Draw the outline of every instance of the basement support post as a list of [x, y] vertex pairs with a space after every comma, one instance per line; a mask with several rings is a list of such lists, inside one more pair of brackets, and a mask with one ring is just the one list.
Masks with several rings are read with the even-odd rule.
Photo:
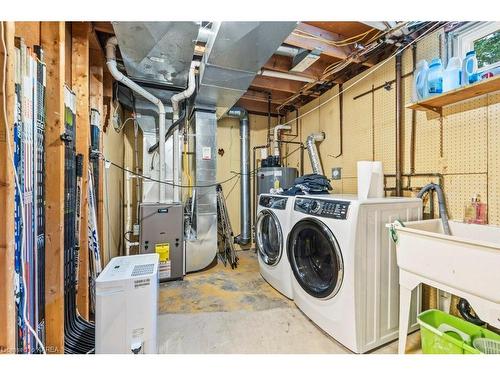
[[46, 160], [46, 178], [50, 185], [46, 192], [46, 261], [45, 268], [46, 328], [46, 347], [47, 353], [64, 353], [64, 323], [65, 319], [64, 308], [64, 174], [65, 161], [64, 144], [60, 137], [65, 132], [64, 117], [65, 41], [65, 22], [41, 22], [41, 45], [44, 50], [47, 69], [47, 81], [46, 94], [48, 98], [46, 108], [46, 129], [45, 138]]
[[88, 319], [89, 315], [89, 262], [88, 239], [88, 179], [90, 136], [89, 89], [89, 37], [91, 30], [91, 25], [87, 22], [73, 22], [72, 25], [72, 88], [76, 95], [76, 152], [83, 155], [82, 172], [82, 181], [80, 194], [81, 204], [80, 218], [81, 222], [79, 243], [80, 245], [79, 254], [78, 281], [77, 306], [79, 311], [83, 318]]
[[403, 94], [402, 81], [402, 54], [398, 53], [395, 58], [396, 76], [396, 82], [395, 80], [396, 88], [395, 92], [396, 100], [396, 138], [395, 142], [396, 146], [395, 154], [396, 164], [396, 196], [402, 196], [403, 193], [402, 188], [402, 150], [403, 138], [402, 140], [403, 133], [402, 129], [403, 125], [403, 107], [402, 98]]

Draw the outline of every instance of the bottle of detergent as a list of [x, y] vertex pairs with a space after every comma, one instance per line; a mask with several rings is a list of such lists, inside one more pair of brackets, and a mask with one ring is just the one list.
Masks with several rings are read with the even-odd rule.
[[429, 68], [428, 64], [426, 60], [421, 60], [416, 64], [416, 68], [413, 75], [413, 80], [412, 101], [417, 102], [424, 99], [428, 96], [427, 77], [428, 72]]
[[478, 70], [478, 64], [476, 54], [474, 50], [466, 53], [466, 56], [463, 61], [462, 70], [462, 85], [467, 85], [476, 82], [478, 79], [477, 68]]
[[429, 66], [429, 71], [427, 77], [427, 83], [429, 95], [435, 95], [443, 93], [443, 68], [442, 63], [440, 58], [434, 58]]
[[461, 59], [458, 57], [453, 57], [449, 59], [447, 67], [443, 73], [443, 93], [460, 87], [461, 85], [461, 79], [462, 73], [461, 69], [462, 65]]

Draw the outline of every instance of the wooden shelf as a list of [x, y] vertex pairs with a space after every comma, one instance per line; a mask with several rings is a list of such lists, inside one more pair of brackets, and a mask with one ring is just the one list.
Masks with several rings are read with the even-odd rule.
[[433, 111], [442, 114], [442, 108], [448, 105], [454, 104], [459, 102], [465, 100], [500, 90], [500, 75], [482, 80], [476, 83], [459, 88], [439, 95], [433, 96], [419, 102], [408, 104], [406, 107], [410, 109], [425, 111]]

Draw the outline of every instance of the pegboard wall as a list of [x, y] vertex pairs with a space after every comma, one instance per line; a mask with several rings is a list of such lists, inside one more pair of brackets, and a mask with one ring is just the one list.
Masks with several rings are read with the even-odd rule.
[[[442, 173], [444, 177], [444, 188], [450, 217], [459, 221], [463, 218], [465, 205], [473, 195], [479, 194], [482, 200], [488, 203], [489, 223], [500, 224], [500, 93], [497, 92], [459, 103], [445, 108], [442, 116], [417, 111], [415, 133], [415, 173]], [[326, 175], [330, 177], [332, 167], [342, 167], [342, 180], [332, 182], [336, 193], [357, 193], [356, 164], [358, 160], [381, 160], [384, 164], [384, 173], [395, 173], [395, 95], [394, 84], [391, 90], [381, 89], [371, 92], [372, 88], [393, 80], [395, 76], [394, 58], [371, 74], [375, 67], [345, 83], [346, 88], [363, 77], [361, 81], [344, 93], [343, 104], [343, 154], [336, 158], [331, 157], [333, 150], [340, 150], [339, 115], [338, 99], [300, 120], [302, 142], [313, 131], [324, 130], [327, 138], [318, 148]], [[438, 30], [419, 42], [416, 49], [416, 58], [431, 60], [445, 50], [443, 43], [443, 30]], [[403, 116], [403, 173], [410, 173], [410, 144], [412, 117], [412, 110], [405, 109]], [[337, 87], [300, 109], [298, 114], [305, 113], [338, 92]], [[412, 75], [403, 79], [404, 104], [411, 102]], [[409, 48], [403, 55], [403, 75], [412, 71], [412, 52]], [[436, 179], [428, 178], [413, 178], [411, 184], [421, 186]], [[309, 159], [305, 155], [305, 174], [310, 172]], [[298, 165], [298, 154], [296, 159], [290, 158], [290, 165]], [[293, 119], [294, 113], [286, 119]], [[388, 185], [392, 183], [389, 178]]]

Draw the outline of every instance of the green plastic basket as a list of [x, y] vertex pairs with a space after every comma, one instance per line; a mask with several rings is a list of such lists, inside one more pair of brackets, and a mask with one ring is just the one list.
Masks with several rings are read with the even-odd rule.
[[422, 353], [427, 354], [481, 354], [479, 350], [473, 347], [473, 341], [478, 338], [486, 338], [494, 340], [500, 340], [500, 335], [494, 333], [482, 327], [477, 326], [462, 319], [438, 310], [428, 310], [419, 314], [418, 319], [421, 330]]

